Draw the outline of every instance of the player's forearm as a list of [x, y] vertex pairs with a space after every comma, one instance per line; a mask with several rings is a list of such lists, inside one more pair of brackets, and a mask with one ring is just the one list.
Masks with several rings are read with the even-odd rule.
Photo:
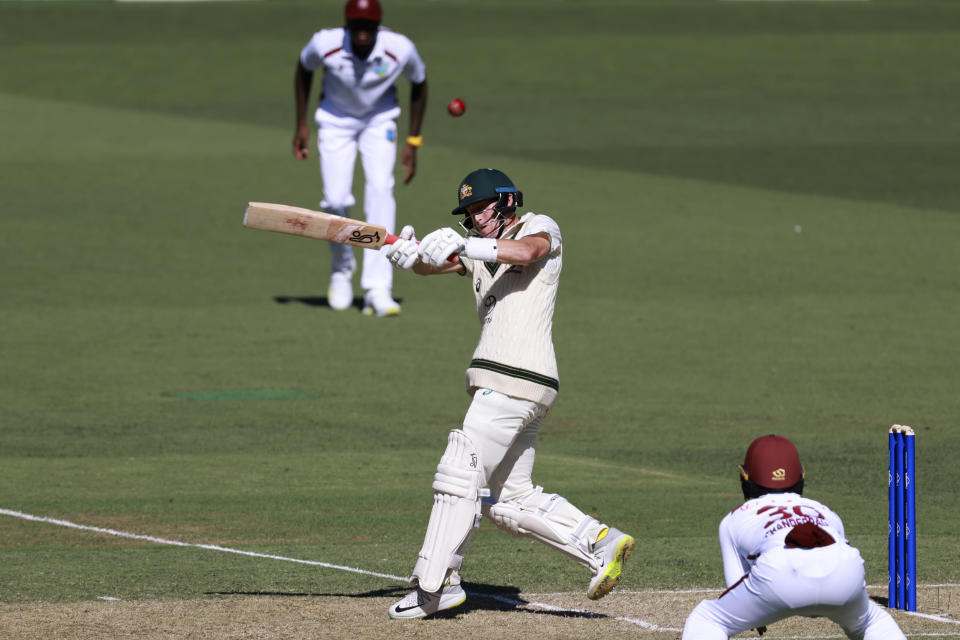
[[312, 83], [313, 73], [305, 68], [298, 59], [294, 82], [295, 95], [296, 123], [298, 127], [306, 124], [306, 119], [307, 107], [309, 100], [309, 94]]
[[427, 81], [425, 80], [421, 83], [411, 85], [409, 132], [409, 136], [419, 136], [420, 134], [423, 120], [426, 109], [428, 89], [427, 88]]
[[539, 261], [549, 253], [550, 247], [550, 241], [543, 237], [539, 236], [529, 236], [519, 240], [503, 239], [496, 241], [497, 255], [496, 262], [505, 264], [520, 265], [527, 265]]

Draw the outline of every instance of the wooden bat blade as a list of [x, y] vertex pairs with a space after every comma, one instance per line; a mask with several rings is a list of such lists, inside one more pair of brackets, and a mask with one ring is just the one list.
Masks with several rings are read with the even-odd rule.
[[256, 202], [249, 202], [244, 217], [243, 225], [248, 228], [324, 240], [364, 248], [377, 249], [396, 240], [396, 236], [388, 234], [385, 227], [327, 213], [283, 204]]

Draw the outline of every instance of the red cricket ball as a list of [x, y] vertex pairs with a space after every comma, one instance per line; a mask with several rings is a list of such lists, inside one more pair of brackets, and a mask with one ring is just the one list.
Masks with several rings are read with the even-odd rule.
[[448, 111], [451, 115], [456, 117], [461, 116], [464, 112], [466, 107], [464, 101], [458, 98], [455, 98], [448, 103], [447, 107]]

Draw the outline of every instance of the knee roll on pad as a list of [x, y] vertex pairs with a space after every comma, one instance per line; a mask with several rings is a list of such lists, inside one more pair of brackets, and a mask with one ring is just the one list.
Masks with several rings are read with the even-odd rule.
[[596, 536], [602, 526], [597, 520], [584, 514], [565, 499], [557, 494], [543, 494], [540, 486], [530, 495], [521, 499], [499, 502], [489, 507], [489, 514], [499, 528], [521, 537], [531, 537], [552, 547], [573, 558], [592, 571], [596, 571], [597, 561], [590, 552], [590, 544], [591, 536]]
[[478, 453], [475, 446], [462, 430], [451, 430], [447, 447], [438, 465], [433, 484], [434, 502], [427, 528], [426, 536], [412, 576], [422, 589], [431, 593], [440, 590], [449, 570], [459, 569], [462, 561], [462, 556], [474, 529], [480, 522], [480, 491], [483, 484], [483, 472]]

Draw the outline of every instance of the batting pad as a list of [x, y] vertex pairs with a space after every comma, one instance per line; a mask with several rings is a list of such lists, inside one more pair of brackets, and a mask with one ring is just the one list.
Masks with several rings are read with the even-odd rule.
[[489, 512], [497, 527], [520, 537], [531, 537], [552, 547], [573, 558], [596, 574], [599, 564], [590, 551], [590, 542], [595, 539], [603, 527], [597, 520], [583, 513], [558, 494], [543, 494], [539, 485], [533, 493], [523, 498], [499, 502], [490, 507]]
[[423, 545], [413, 572], [413, 577], [422, 589], [432, 593], [440, 590], [449, 570], [457, 570], [461, 567], [463, 553], [475, 528], [479, 525], [481, 513], [479, 492], [483, 484], [483, 474], [478, 452], [469, 437], [461, 430], [455, 429], [450, 432], [447, 448], [438, 465], [433, 484], [434, 501]]

